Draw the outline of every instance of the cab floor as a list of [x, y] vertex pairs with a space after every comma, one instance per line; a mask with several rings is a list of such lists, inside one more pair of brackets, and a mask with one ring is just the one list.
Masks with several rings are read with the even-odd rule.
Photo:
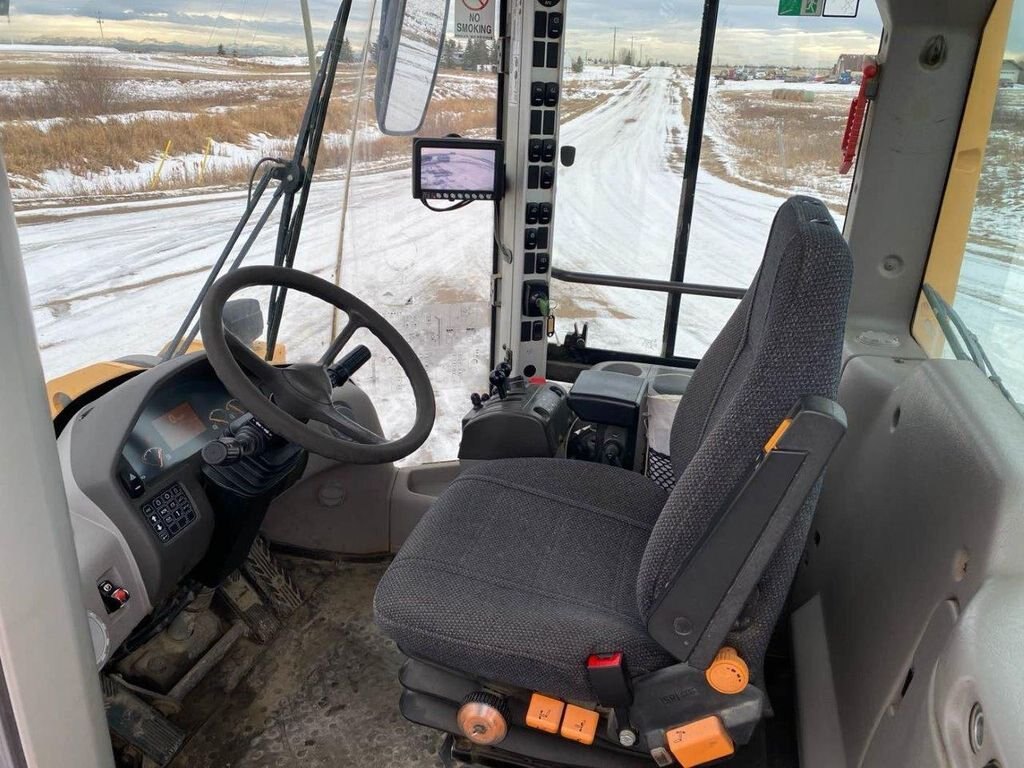
[[[438, 752], [443, 736], [407, 722], [400, 714], [398, 674], [403, 658], [397, 647], [376, 628], [372, 615], [373, 593], [388, 564], [332, 563], [278, 555], [278, 560], [307, 598], [269, 644], [259, 645], [244, 638], [185, 702], [185, 709], [174, 719], [192, 735], [169, 768], [335, 768], [365, 766], [376, 768], [443, 768]], [[752, 744], [733, 759], [721, 764], [733, 768], [794, 768], [797, 763], [792, 732], [791, 679], [773, 680], [772, 669], [787, 669], [769, 659], [768, 688], [776, 707], [776, 717], [759, 729]]]
[[188, 700], [182, 718], [200, 721], [180, 723], [194, 732], [171, 768], [334, 768], [342, 766], [392, 766], [396, 768], [434, 768], [441, 765], [437, 752], [442, 737], [432, 731], [411, 725], [400, 716], [398, 672], [403, 660], [396, 646], [375, 628], [372, 617], [372, 594], [387, 564], [334, 564], [290, 558], [279, 558], [308, 599], [287, 621], [278, 635], [264, 647], [243, 640]]

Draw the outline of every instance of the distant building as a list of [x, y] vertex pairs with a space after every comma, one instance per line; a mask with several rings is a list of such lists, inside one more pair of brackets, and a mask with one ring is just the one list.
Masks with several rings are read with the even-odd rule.
[[1011, 60], [1004, 60], [1001, 67], [999, 78], [1000, 84], [1005, 84], [1009, 85], [1018, 84], [1024, 84], [1024, 67], [1015, 61]]
[[831, 74], [837, 76], [844, 72], [858, 73], [862, 72], [864, 65], [874, 57], [867, 54], [841, 54], [833, 68]]

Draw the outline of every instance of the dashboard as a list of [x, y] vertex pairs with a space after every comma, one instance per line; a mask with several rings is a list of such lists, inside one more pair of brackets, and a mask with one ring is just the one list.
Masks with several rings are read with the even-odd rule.
[[229, 467], [208, 467], [202, 460], [202, 449], [246, 411], [225, 389], [202, 352], [167, 361], [131, 377], [77, 411], [59, 433], [57, 444], [78, 557], [82, 589], [98, 665], [102, 667], [138, 627], [158, 619], [164, 606], [176, 604], [191, 584], [214, 586], [243, 561], [272, 498], [300, 476], [307, 456], [300, 447], [280, 441], [265, 453]]
[[[163, 476], [200, 451], [207, 443], [216, 438], [232, 422], [245, 414], [245, 409], [237, 400], [231, 397], [217, 378], [202, 376], [187, 378], [159, 389], [146, 403], [127, 440], [122, 452], [124, 461], [144, 487], [159, 480]], [[132, 481], [131, 487], [137, 489], [136, 481]]]

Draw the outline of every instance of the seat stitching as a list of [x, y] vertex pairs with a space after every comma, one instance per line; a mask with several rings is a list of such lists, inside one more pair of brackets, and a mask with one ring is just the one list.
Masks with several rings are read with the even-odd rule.
[[[547, 657], [537, 656], [483, 640], [472, 642], [458, 635], [447, 633], [443, 631], [410, 626], [398, 623], [378, 615], [375, 620], [383, 627], [398, 630], [393, 634], [414, 633], [432, 639], [441, 639], [474, 651], [487, 650], [515, 657], [525, 661], [536, 662], [567, 673], [574, 677], [582, 671], [583, 667], [573, 662], [564, 662], [554, 661]], [[630, 666], [632, 678], [658, 668], [648, 664], [640, 664], [635, 658]], [[435, 663], [439, 663], [437, 659], [432, 659]]]
[[491, 576], [484, 576], [476, 572], [462, 569], [447, 562], [427, 557], [407, 555], [392, 563], [389, 570], [393, 570], [414, 562], [424, 563], [433, 566], [438, 570], [456, 576], [466, 577], [476, 582], [482, 582], [509, 588], [515, 591], [528, 593], [547, 598], [576, 607], [585, 607], [593, 609], [598, 613], [605, 614], [639, 622], [639, 616], [609, 609], [605, 606], [543, 590], [510, 580], [506, 580]]
[[495, 478], [483, 476], [468, 476], [464, 475], [455, 479], [450, 486], [460, 483], [476, 481], [481, 483], [496, 485], [560, 503], [584, 511], [620, 522], [642, 530], [649, 531], [653, 530], [653, 524], [648, 525], [630, 517], [594, 506], [586, 504], [561, 496], [537, 490], [531, 487]]
[[582, 671], [582, 665], [578, 667], [568, 662], [562, 663], [514, 650], [482, 640], [471, 642], [456, 635], [430, 629], [416, 628], [390, 621], [378, 616], [377, 620], [379, 624], [385, 625], [397, 630], [396, 634], [411, 632], [430, 638], [439, 638], [468, 649], [478, 651], [482, 649], [497, 652], [527, 661], [539, 663], [572, 674]]

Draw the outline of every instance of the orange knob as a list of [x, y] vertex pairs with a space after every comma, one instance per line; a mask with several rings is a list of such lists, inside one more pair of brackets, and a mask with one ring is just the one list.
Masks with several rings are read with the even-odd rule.
[[472, 742], [479, 745], [493, 745], [501, 742], [506, 737], [508, 730], [508, 706], [502, 698], [486, 692], [477, 692], [467, 697], [457, 713], [457, 722], [464, 736]]
[[749, 683], [749, 668], [732, 647], [723, 647], [718, 653], [706, 672], [706, 678], [710, 686], [715, 690], [724, 694], [737, 694], [743, 691]]

